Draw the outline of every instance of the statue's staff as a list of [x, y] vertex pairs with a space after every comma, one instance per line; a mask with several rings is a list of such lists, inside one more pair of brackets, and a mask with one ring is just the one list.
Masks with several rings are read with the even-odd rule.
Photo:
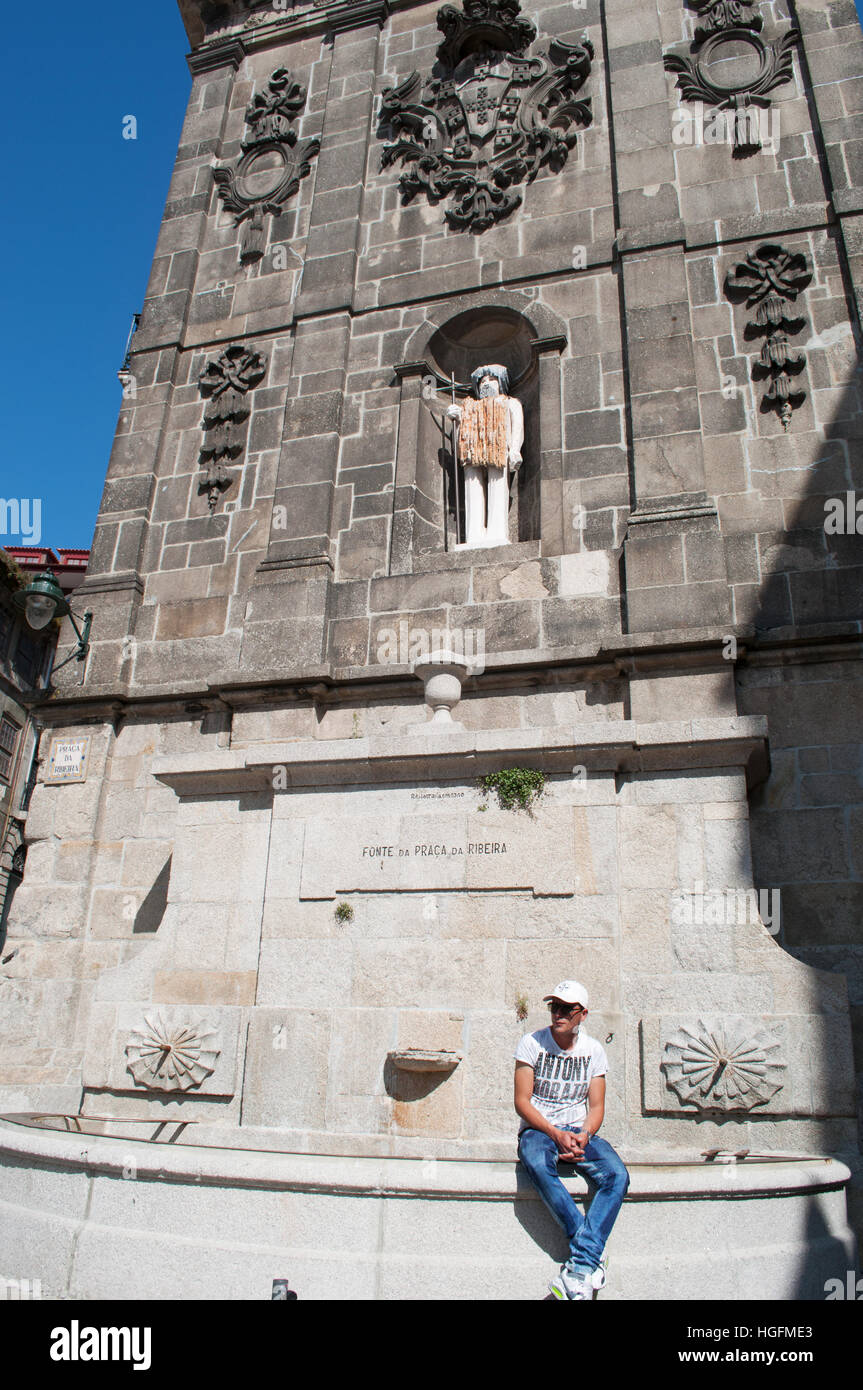
[[[456, 544], [460, 543], [461, 539], [460, 505], [459, 498], [457, 441], [458, 433], [458, 419], [452, 418], [452, 444], [453, 480], [455, 495], [456, 537]], [[455, 407], [455, 376], [454, 369], [451, 373], [451, 404]]]

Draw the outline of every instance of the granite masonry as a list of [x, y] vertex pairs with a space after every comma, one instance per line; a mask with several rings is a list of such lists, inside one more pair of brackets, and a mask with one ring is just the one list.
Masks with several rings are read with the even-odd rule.
[[[383, 0], [208, 4], [179, 0], [191, 44], [192, 90], [123, 402], [81, 601], [95, 613], [85, 681], [67, 666], [43, 707], [42, 765], [27, 821], [28, 854], [0, 973], [0, 1153], [10, 1185], [0, 1266], [26, 1234], [47, 1294], [97, 1298], [128, 1281], [128, 1250], [137, 1251], [134, 1297], [267, 1297], [273, 1276], [314, 1297], [346, 1252], [353, 1297], [476, 1297], [541, 1297], [561, 1238], [515, 1168], [512, 1053], [521, 1032], [543, 1026], [542, 996], [562, 977], [591, 986], [590, 1030], [611, 1061], [605, 1134], [629, 1162], [634, 1182], [614, 1234], [608, 1297], [824, 1298], [825, 1281], [854, 1267], [863, 1036], [863, 667], [863, 396], [859, 364], [863, 249], [863, 40], [852, 0], [770, 0], [738, 6], [679, 0], [467, 0], [463, 6]], [[507, 544], [469, 545], [456, 437], [474, 371], [499, 364], [524, 421], [520, 462], [510, 470]], [[506, 810], [479, 780], [513, 767], [544, 773], [544, 793], [529, 810]], [[79, 781], [50, 776], [53, 739], [87, 749]], [[430, 1259], [417, 1269], [417, 1231]]]

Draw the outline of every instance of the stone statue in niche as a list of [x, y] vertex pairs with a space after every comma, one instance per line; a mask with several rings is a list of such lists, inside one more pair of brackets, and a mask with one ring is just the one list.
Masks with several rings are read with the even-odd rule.
[[464, 473], [465, 519], [465, 544], [469, 547], [488, 547], [509, 544], [508, 523], [510, 486], [521, 464], [524, 433], [523, 411], [520, 402], [509, 394], [509, 376], [506, 368], [497, 364], [479, 366], [470, 376], [476, 396], [467, 398], [463, 405], [451, 404], [446, 415], [456, 423], [456, 457]]

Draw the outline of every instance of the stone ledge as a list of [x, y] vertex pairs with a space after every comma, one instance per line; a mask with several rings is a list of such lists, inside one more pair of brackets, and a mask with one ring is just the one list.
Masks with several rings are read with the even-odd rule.
[[687, 251], [712, 247], [721, 247], [724, 243], [775, 238], [781, 233], [800, 232], [827, 227], [834, 220], [827, 202], [820, 204], [800, 205], [763, 213], [720, 219], [708, 222], [687, 224], [685, 230], [685, 243]]
[[237, 37], [211, 41], [187, 56], [187, 63], [193, 76], [229, 65], [235, 72], [244, 60], [245, 52], [242, 42]]
[[125, 571], [91, 576], [86, 576], [82, 582], [73, 592], [76, 603], [92, 594], [130, 591], [143, 595], [144, 591], [144, 584], [141, 577], [137, 571]]
[[621, 256], [638, 252], [656, 249], [664, 249], [672, 245], [681, 245], [685, 242], [686, 233], [683, 221], [679, 219], [665, 222], [653, 223], [646, 226], [620, 230], [616, 241], [617, 251]]
[[386, 780], [408, 782], [464, 774], [474, 776], [513, 757], [541, 763], [546, 772], [569, 771], [574, 750], [590, 769], [609, 772], [744, 767], [764, 761], [768, 723], [764, 715], [639, 725], [624, 719], [609, 726], [592, 723], [572, 726], [565, 732], [559, 728], [476, 731], [431, 732], [424, 740], [415, 723], [398, 736], [291, 742], [154, 759], [152, 775], [182, 796], [271, 786], [273, 767], [285, 767], [287, 788]]
[[[472, 686], [469, 694], [500, 690], [500, 682], [534, 681], [541, 671], [553, 679], [538, 681], [543, 686], [557, 682], [563, 668], [575, 683], [631, 674], [634, 662], [690, 665], [717, 654], [730, 635], [740, 643], [738, 659], [780, 661], [789, 653], [801, 661], [837, 658], [856, 659], [863, 630], [863, 620], [854, 622], [808, 624], [760, 630], [749, 624], [732, 623], [699, 628], [616, 634], [614, 641], [602, 639], [578, 646], [526, 651], [486, 653], [486, 675], [493, 677], [482, 686]], [[215, 672], [210, 678], [168, 682], [132, 689], [127, 682], [75, 686], [38, 702], [39, 719], [47, 725], [143, 713], [171, 715], [195, 699], [206, 709], [219, 707], [246, 708], [261, 699], [274, 703], [314, 698], [353, 684], [357, 700], [385, 698], [414, 687], [410, 667], [395, 665], [332, 668], [329, 664], [308, 664], [299, 675], [286, 676], [283, 670], [263, 670], [246, 680], [239, 679], [236, 669]]]
[[266, 20], [246, 29], [239, 16], [235, 19], [234, 30], [207, 40], [201, 13], [203, 0], [178, 0], [182, 18], [193, 50], [187, 57], [187, 63], [193, 74], [210, 71], [232, 61], [235, 68], [240, 64], [234, 60], [233, 50], [239, 50], [240, 62], [246, 53], [294, 42], [316, 33], [337, 33], [347, 29], [360, 28], [373, 23], [382, 27], [392, 10], [409, 7], [397, 0], [327, 0], [315, 0], [314, 7], [306, 5], [299, 14], [273, 12]]
[[[233, 1187], [265, 1187], [272, 1190], [338, 1193], [346, 1195], [455, 1198], [463, 1200], [540, 1200], [524, 1175], [518, 1173], [517, 1162], [348, 1157], [183, 1144], [181, 1139], [169, 1145], [135, 1139], [62, 1133], [34, 1127], [25, 1117], [0, 1116], [0, 1154], [18, 1164], [121, 1175], [133, 1162], [138, 1180], [145, 1179]], [[687, 1199], [838, 1190], [846, 1186], [852, 1175], [845, 1163], [827, 1156], [763, 1157], [735, 1162], [692, 1162], [670, 1154], [655, 1162], [627, 1160], [632, 1181], [626, 1201]], [[565, 1176], [572, 1191], [577, 1194], [587, 1191], [583, 1178]]]

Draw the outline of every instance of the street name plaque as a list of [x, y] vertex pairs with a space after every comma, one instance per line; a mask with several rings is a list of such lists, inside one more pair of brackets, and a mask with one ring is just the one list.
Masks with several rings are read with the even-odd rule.
[[75, 737], [54, 737], [51, 741], [48, 768], [45, 781], [50, 784], [74, 783], [86, 781], [91, 741], [91, 735]]

